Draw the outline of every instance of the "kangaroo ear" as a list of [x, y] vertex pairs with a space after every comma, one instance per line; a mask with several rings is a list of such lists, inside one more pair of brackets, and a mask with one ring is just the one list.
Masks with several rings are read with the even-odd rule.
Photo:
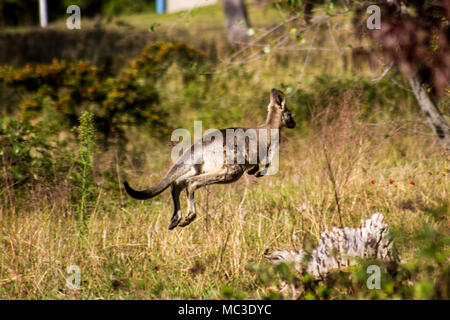
[[285, 100], [285, 96], [283, 92], [279, 90], [273, 88], [271, 91], [270, 100], [271, 104], [277, 105], [282, 108], [284, 106]]

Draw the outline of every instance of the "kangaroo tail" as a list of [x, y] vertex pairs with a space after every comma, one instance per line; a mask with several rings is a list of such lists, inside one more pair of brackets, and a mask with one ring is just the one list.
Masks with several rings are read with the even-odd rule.
[[134, 189], [125, 181], [123, 183], [126, 191], [131, 197], [139, 200], [143, 200], [151, 198], [156, 196], [168, 188], [171, 183], [180, 176], [184, 173], [181, 167], [177, 167], [173, 166], [169, 171], [163, 179], [158, 183], [154, 186], [146, 190], [139, 191]]

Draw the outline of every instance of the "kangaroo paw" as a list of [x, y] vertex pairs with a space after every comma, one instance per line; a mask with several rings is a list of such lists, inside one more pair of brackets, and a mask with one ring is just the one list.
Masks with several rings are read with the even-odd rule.
[[195, 213], [194, 215], [188, 216], [180, 223], [179, 224], [178, 226], [180, 227], [184, 227], [190, 224], [196, 217]]
[[257, 165], [251, 169], [247, 171], [247, 174], [252, 175], [258, 172], [259, 168], [259, 166]]
[[173, 218], [172, 217], [171, 222], [168, 228], [170, 230], [171, 230], [178, 226], [180, 222], [182, 219], [182, 217], [180, 216], [175, 218]]

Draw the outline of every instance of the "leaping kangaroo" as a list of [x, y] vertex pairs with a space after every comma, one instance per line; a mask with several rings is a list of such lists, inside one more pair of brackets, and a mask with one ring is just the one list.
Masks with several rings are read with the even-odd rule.
[[[261, 141], [267, 145], [267, 151], [271, 146], [271, 137], [270, 133], [262, 135], [261, 131], [270, 132], [275, 129], [279, 131], [282, 127], [295, 128], [295, 123], [290, 112], [285, 104], [285, 95], [277, 89], [272, 89], [266, 122], [257, 128], [230, 128], [217, 131], [205, 136], [192, 144], [182, 155], [170, 169], [161, 181], [149, 189], [141, 191], [133, 190], [125, 180], [124, 187], [128, 194], [133, 198], [142, 200], [154, 197], [162, 192], [170, 186], [174, 206], [174, 210], [169, 227], [169, 231], [178, 226], [184, 227], [190, 224], [196, 217], [194, 192], [201, 187], [212, 184], [222, 184], [236, 182], [246, 170], [248, 174], [255, 174], [257, 178], [266, 175], [271, 159], [269, 155], [264, 158], [259, 155], [256, 162], [251, 161], [252, 155], [259, 154], [245, 138], [245, 148], [238, 149], [235, 138], [232, 146], [226, 143], [225, 136], [228, 130], [241, 130], [244, 134], [250, 130], [257, 132], [256, 138], [258, 142], [257, 147]], [[186, 190], [188, 201], [188, 214], [183, 220], [179, 198], [182, 189]], [[233, 154], [236, 159], [240, 156], [245, 160], [231, 163], [226, 158], [227, 151]], [[221, 134], [225, 139], [210, 139], [215, 134]], [[196, 144], [201, 144], [201, 149], [195, 148]], [[262, 171], [259, 166], [263, 165]]]

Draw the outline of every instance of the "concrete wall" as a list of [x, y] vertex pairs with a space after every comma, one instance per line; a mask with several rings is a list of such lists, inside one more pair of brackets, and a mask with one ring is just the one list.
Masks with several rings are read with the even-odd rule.
[[175, 12], [183, 10], [188, 10], [194, 7], [198, 7], [213, 4], [218, 2], [218, 0], [166, 0], [166, 12], [169, 13]]

